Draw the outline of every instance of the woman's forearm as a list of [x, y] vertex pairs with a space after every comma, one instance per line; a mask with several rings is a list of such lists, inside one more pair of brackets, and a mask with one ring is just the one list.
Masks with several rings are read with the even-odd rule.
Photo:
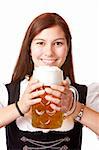
[[0, 108], [0, 128], [4, 126], [5, 126], [13, 121], [20, 116], [20, 115], [17, 109], [16, 108], [15, 104], [11, 104], [11, 105], [6, 106], [8, 107]]
[[[85, 106], [83, 112], [81, 119], [79, 122], [85, 126], [87, 126], [89, 128], [98, 135], [99, 135], [99, 113]], [[73, 115], [74, 118], [77, 116], [81, 109], [81, 106], [82, 104], [78, 102], [77, 105], [76, 109]]]

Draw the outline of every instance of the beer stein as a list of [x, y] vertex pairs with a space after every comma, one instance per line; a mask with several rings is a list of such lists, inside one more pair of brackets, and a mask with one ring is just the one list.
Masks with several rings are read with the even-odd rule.
[[[45, 99], [46, 94], [48, 95], [48, 93], [44, 93], [45, 94], [40, 95], [41, 99], [42, 99], [40, 103], [34, 104], [32, 107], [32, 126], [38, 128], [48, 129], [52, 129], [61, 127], [63, 120], [63, 113], [60, 111], [53, 110], [50, 106], [51, 102]], [[52, 85], [52, 84], [56, 84], [60, 83], [63, 79], [63, 71], [59, 68], [55, 66], [39, 66], [41, 67], [36, 67], [33, 72], [33, 78], [39, 80], [39, 82], [43, 83], [43, 87], [39, 88], [41, 89], [45, 89], [43, 88], [48, 87]], [[37, 90], [39, 90], [38, 88]]]

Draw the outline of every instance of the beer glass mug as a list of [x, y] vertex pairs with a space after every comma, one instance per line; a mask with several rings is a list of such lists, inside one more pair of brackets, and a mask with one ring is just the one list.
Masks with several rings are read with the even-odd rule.
[[[33, 127], [46, 129], [50, 129], [57, 128], [61, 127], [63, 120], [63, 113], [61, 111], [57, 111], [53, 110], [50, 106], [51, 102], [46, 100], [45, 98], [46, 94], [49, 95], [46, 93], [40, 96], [42, 100], [41, 101], [40, 103], [36, 104], [35, 103], [32, 107], [32, 123]], [[44, 86], [39, 89], [45, 89], [43, 88], [48, 87], [52, 85], [52, 84], [56, 84], [62, 81], [63, 79], [63, 71], [57, 67], [53, 66], [49, 67], [51, 66], [39, 66], [41, 67], [36, 67], [34, 71], [33, 72], [33, 78], [38, 80], [44, 84]]]

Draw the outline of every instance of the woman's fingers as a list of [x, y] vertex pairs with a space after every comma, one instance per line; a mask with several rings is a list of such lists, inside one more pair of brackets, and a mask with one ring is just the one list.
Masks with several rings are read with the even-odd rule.
[[[61, 99], [61, 98], [65, 98], [68, 93], [71, 92], [69, 89], [66, 89], [62, 86], [59, 87], [59, 86], [56, 87], [56, 84], [55, 86], [56, 88], [55, 89], [49, 88], [45, 88], [45, 92], [51, 95]], [[60, 90], [59, 92], [58, 87], [60, 89]]]
[[60, 84], [51, 85], [51, 88], [54, 90], [61, 91], [59, 92], [65, 93], [68, 88], [69, 90], [69, 84], [67, 80], [63, 80]]
[[62, 94], [60, 91], [54, 90], [50, 88], [45, 88], [45, 92], [56, 97], [61, 98], [61, 94]]
[[58, 109], [56, 110], [60, 110], [65, 113], [71, 109], [73, 101], [73, 95], [71, 90], [67, 90], [66, 93], [67, 94], [61, 93], [61, 96], [59, 93], [60, 97], [55, 97], [51, 95], [46, 95], [45, 97], [48, 101], [53, 102], [50, 104], [54, 104], [54, 106], [52, 105], [53, 110], [55, 106], [55, 110]]
[[32, 99], [38, 97], [46, 92], [44, 91], [46, 90], [35, 90], [37, 91], [33, 91], [30, 95], [29, 98]]
[[53, 110], [60, 111], [62, 109], [54, 104], [50, 104], [50, 106]]
[[65, 113], [71, 109], [73, 102], [73, 95], [71, 91], [68, 91], [68, 93], [65, 98], [66, 99], [61, 99], [61, 104], [60, 102], [61, 107], [61, 111]]
[[70, 81], [67, 79], [63, 80], [61, 81], [63, 82], [61, 82], [57, 85], [66, 86], [68, 89], [70, 85]]
[[64, 93], [65, 92], [67, 88], [65, 86], [59, 85], [53, 85], [50, 87], [54, 90], [56, 90]]
[[36, 98], [30, 101], [30, 105], [33, 105], [41, 102], [41, 98]]
[[28, 87], [27, 92], [31, 93], [31, 92], [35, 91], [35, 90], [40, 88], [40, 90], [43, 85], [42, 83], [37, 82], [32, 84]]
[[71, 106], [72, 105], [71, 98], [69, 94], [70, 90], [69, 89], [69, 85], [68, 81], [65, 80], [60, 83], [61, 84], [55, 85], [50, 86], [52, 87], [47, 87], [44, 89], [42, 88], [43, 86], [44, 85], [37, 80], [33, 80], [35, 79], [31, 78], [25, 91], [23, 95], [23, 98], [22, 98], [25, 102], [26, 106], [26, 110], [28, 105], [28, 107], [37, 103], [41, 102], [42, 98], [41, 100], [40, 95], [42, 95], [46, 92], [47, 93], [45, 97], [46, 100], [51, 101], [51, 105], [50, 103], [51, 108], [56, 110], [59, 111], [61, 110], [62, 112], [66, 112]]
[[58, 98], [56, 98], [50, 95], [46, 95], [45, 98], [47, 100], [53, 103], [58, 104], [60, 103], [60, 99]]

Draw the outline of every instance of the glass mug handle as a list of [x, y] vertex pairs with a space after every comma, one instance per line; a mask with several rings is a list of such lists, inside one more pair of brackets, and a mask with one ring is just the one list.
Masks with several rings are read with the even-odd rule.
[[72, 110], [70, 110], [65, 113], [64, 112], [64, 117], [66, 117], [72, 114], [75, 110], [77, 101], [79, 100], [79, 95], [77, 90], [73, 85], [72, 87], [71, 84], [69, 89], [72, 91], [73, 95], [73, 107], [70, 109]]

